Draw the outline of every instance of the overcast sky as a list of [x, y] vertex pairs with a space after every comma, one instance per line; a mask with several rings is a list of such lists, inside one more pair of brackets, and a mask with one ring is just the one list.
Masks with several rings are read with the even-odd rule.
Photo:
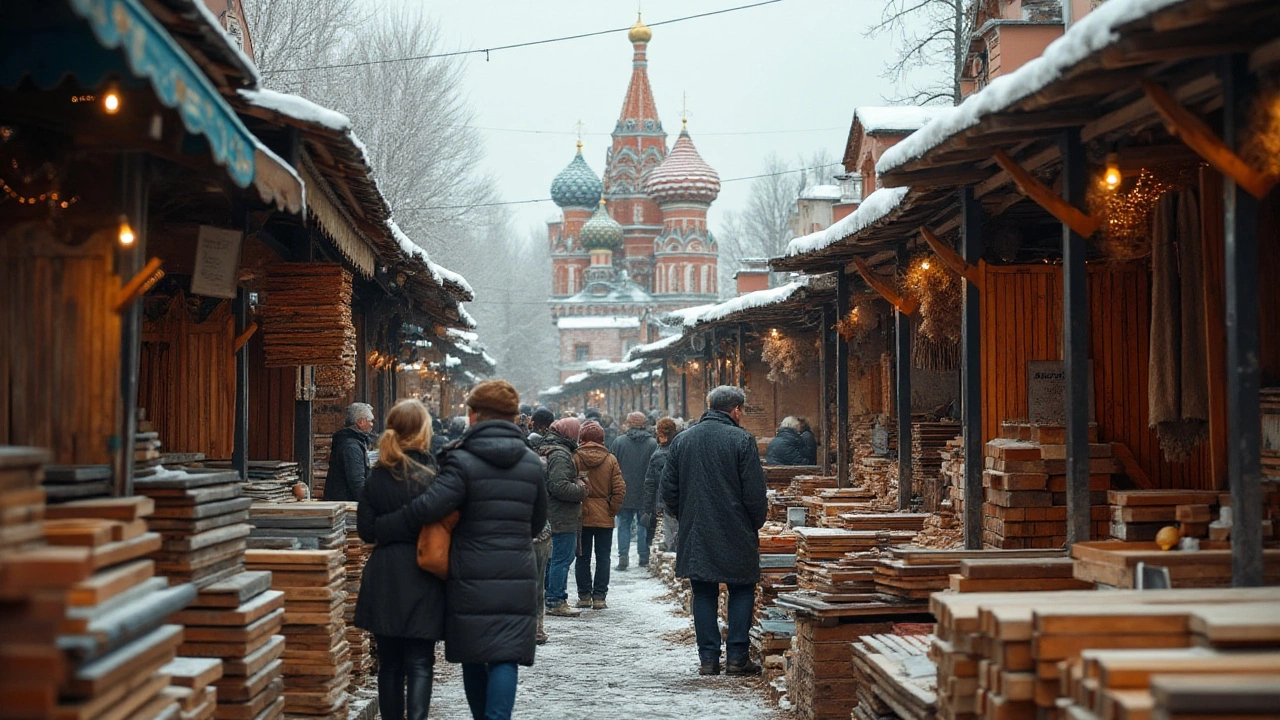
[[[758, 174], [764, 156], [775, 151], [795, 167], [816, 149], [825, 148], [839, 160], [855, 106], [880, 104], [895, 89], [880, 77], [884, 56], [892, 50], [889, 37], [864, 38], [864, 30], [880, 16], [881, 0], [783, 0], [775, 4], [652, 28], [648, 73], [670, 146], [679, 132], [682, 94], [688, 92], [689, 130], [703, 158], [725, 179]], [[504, 201], [548, 198], [550, 180], [573, 158], [576, 122], [585, 123], [584, 156], [597, 175], [603, 171], [605, 155], [631, 73], [632, 48], [624, 32], [493, 53], [487, 62], [482, 55], [468, 56], [465, 62], [467, 92], [482, 130], [487, 154], [485, 168], [494, 173]], [[379, 0], [384, 3], [423, 8], [440, 23], [445, 44], [458, 49], [476, 49], [628, 26], [635, 20], [636, 0]], [[643, 0], [644, 20], [655, 22], [747, 4], [753, 0]], [[752, 181], [726, 182], [710, 214], [714, 228], [721, 213], [742, 208]], [[558, 208], [549, 202], [512, 206], [522, 230], [555, 217]]]

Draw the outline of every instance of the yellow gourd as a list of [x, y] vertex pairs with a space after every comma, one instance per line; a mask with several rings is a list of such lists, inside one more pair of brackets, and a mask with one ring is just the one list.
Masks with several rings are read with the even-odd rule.
[[1156, 536], [1155, 541], [1161, 549], [1167, 551], [1177, 546], [1180, 539], [1180, 532], [1175, 526], [1168, 526], [1161, 529]]

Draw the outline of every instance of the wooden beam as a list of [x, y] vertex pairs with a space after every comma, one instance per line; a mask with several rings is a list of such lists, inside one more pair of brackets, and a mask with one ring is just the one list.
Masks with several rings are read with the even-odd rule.
[[1256, 170], [1230, 148], [1198, 117], [1186, 109], [1162, 86], [1150, 80], [1143, 80], [1142, 86], [1171, 133], [1181, 139], [1208, 163], [1233, 180], [1255, 198], [1262, 201], [1280, 180], [1280, 175], [1263, 173]]
[[1041, 131], [1057, 131], [1065, 128], [1081, 126], [1098, 117], [1099, 110], [1095, 106], [1087, 105], [1071, 108], [1026, 112], [1003, 112], [987, 116], [981, 120], [974, 133], [984, 135], [1004, 132]]
[[[836, 466], [838, 487], [847, 487], [851, 480], [850, 476], [849, 401], [850, 371], [850, 350], [849, 343], [837, 334], [835, 340], [836, 356], [835, 360], [836, 382], [836, 441], [837, 453]], [[837, 274], [836, 313], [837, 319], [845, 318], [851, 308], [851, 288], [848, 274], [842, 271]]]
[[118, 314], [138, 300], [141, 296], [151, 289], [165, 274], [162, 269], [163, 261], [157, 257], [153, 257], [144, 268], [132, 277], [127, 284], [118, 291], [114, 309]]
[[1013, 181], [1022, 192], [1080, 236], [1086, 238], [1095, 233], [1101, 223], [1099, 219], [1092, 217], [1056, 195], [1051, 189], [1019, 165], [1015, 160], [1002, 150], [998, 149], [994, 151], [993, 157], [997, 164], [1008, 173]]
[[[1079, 232], [1069, 223], [1063, 220], [1063, 351], [1066, 381], [1065, 396], [1067, 537], [1068, 545], [1089, 540], [1092, 519], [1089, 491], [1090, 460], [1088, 433], [1089, 411], [1089, 362], [1088, 358], [1089, 320], [1086, 259], [1087, 253], [1086, 234]], [[1063, 162], [1061, 205], [1074, 209], [1084, 203], [1087, 185], [1085, 152], [1078, 129], [1065, 131], [1060, 139]]]
[[254, 334], [255, 334], [259, 327], [256, 322], [252, 322], [234, 339], [233, 346], [233, 354], [238, 353]]
[[[1054, 143], [1023, 161], [1021, 166], [1029, 172], [1034, 172], [1058, 159], [1059, 151], [1058, 144]], [[974, 196], [980, 198], [1012, 182], [1012, 176], [1007, 172], [1002, 170], [974, 187]]]
[[[907, 511], [911, 508], [913, 470], [912, 463], [911, 382], [912, 322], [910, 314], [900, 310], [895, 315], [895, 361], [898, 473], [898, 511]], [[900, 272], [904, 270], [909, 262], [907, 244], [905, 240], [897, 248], [897, 267]]]
[[1201, 204], [1200, 209], [1200, 234], [1203, 256], [1202, 275], [1208, 371], [1208, 395], [1209, 419], [1207, 470], [1214, 489], [1221, 490], [1227, 489], [1228, 470], [1226, 376], [1225, 281], [1223, 187], [1223, 176], [1212, 168], [1202, 165], [1199, 170]]
[[[961, 417], [965, 460], [963, 492], [964, 496], [963, 519], [965, 548], [979, 551], [982, 547], [983, 465], [976, 460], [983, 456], [983, 432], [981, 330], [981, 287], [967, 282], [963, 288], [963, 300], [961, 338]], [[960, 237], [962, 257], [967, 264], [980, 264], [983, 252], [982, 225], [982, 210], [972, 187], [966, 186], [958, 191], [961, 214]]]
[[819, 454], [823, 475], [830, 475], [833, 459], [830, 450], [832, 435], [832, 425], [830, 421], [828, 408], [832, 406], [832, 384], [835, 377], [836, 344], [839, 340], [838, 334], [833, 329], [837, 321], [835, 305], [828, 303], [822, 306], [821, 313], [820, 340], [820, 364], [819, 368], [820, 398], [819, 436], [821, 444]]
[[980, 289], [982, 285], [982, 279], [985, 273], [985, 261], [979, 260], [977, 265], [970, 264], [954, 250], [941, 241], [935, 234], [926, 227], [921, 226], [920, 232], [927, 244], [943, 263], [970, 283]]
[[900, 312], [908, 316], [914, 315], [919, 307], [919, 303], [916, 299], [904, 298], [898, 294], [895, 289], [870, 268], [862, 258], [854, 258], [853, 263], [859, 273], [871, 288]]
[[894, 171], [877, 178], [883, 187], [907, 187], [920, 188], [958, 186], [978, 182], [986, 179], [991, 175], [990, 171], [968, 165], [933, 167], [908, 171]]

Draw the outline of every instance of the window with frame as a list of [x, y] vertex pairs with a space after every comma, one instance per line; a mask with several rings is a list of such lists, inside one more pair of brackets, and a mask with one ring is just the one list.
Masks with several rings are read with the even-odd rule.
[[590, 358], [590, 348], [589, 344], [574, 344], [574, 360], [577, 362], [587, 362]]

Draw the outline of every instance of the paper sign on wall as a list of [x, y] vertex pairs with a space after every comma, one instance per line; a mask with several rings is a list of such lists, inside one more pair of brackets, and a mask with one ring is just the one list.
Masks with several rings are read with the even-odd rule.
[[192, 275], [190, 290], [193, 294], [210, 297], [233, 299], [237, 294], [239, 258], [243, 234], [240, 230], [217, 228], [203, 225], [199, 227], [195, 265]]
[[[1028, 421], [1035, 423], [1051, 423], [1060, 424], [1065, 422], [1065, 395], [1067, 384], [1065, 373], [1065, 363], [1061, 361], [1028, 361], [1027, 369]], [[1086, 392], [1089, 402], [1088, 419], [1094, 421], [1093, 363], [1088, 361], [1088, 386]]]

